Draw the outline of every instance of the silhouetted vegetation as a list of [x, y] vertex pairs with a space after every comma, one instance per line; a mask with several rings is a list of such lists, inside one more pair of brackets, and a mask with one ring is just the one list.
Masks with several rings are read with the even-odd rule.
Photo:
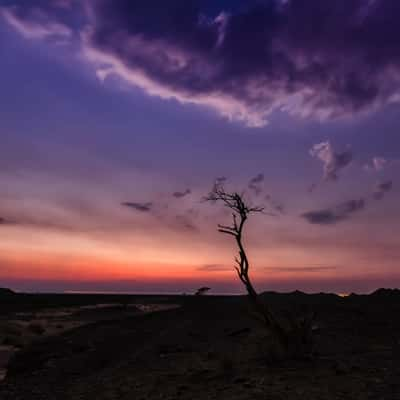
[[212, 190], [206, 198], [207, 201], [216, 202], [221, 202], [226, 207], [232, 211], [232, 225], [228, 226], [219, 224], [218, 227], [219, 232], [232, 236], [235, 240], [238, 248], [238, 257], [235, 257], [235, 267], [238, 277], [245, 287], [250, 301], [254, 310], [262, 319], [272, 337], [270, 339], [271, 347], [268, 352], [275, 358], [297, 357], [311, 354], [312, 350], [312, 324], [314, 316], [312, 313], [306, 316], [298, 317], [294, 317], [289, 314], [283, 319], [279, 319], [266, 303], [260, 298], [253, 285], [249, 274], [250, 264], [243, 242], [243, 233], [245, 224], [251, 214], [264, 213], [264, 207], [260, 206], [253, 206], [245, 199], [244, 195], [236, 192], [227, 192], [221, 183], [216, 183]]
[[202, 287], [198, 289], [197, 290], [195, 293], [196, 296], [200, 296], [204, 295], [209, 291], [212, 289], [208, 287]]

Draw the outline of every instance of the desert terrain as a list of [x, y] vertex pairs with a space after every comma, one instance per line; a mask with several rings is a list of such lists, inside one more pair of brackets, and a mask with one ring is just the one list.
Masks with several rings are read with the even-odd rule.
[[[399, 291], [381, 289], [370, 295], [352, 295], [344, 298], [331, 294], [307, 295], [298, 291], [286, 294], [264, 293], [261, 297], [280, 313], [290, 312], [300, 313], [312, 310], [316, 313], [313, 355], [305, 359], [273, 361], [269, 356], [271, 346], [266, 329], [252, 314], [246, 296], [110, 296], [88, 295], [3, 295], [1, 306], [1, 333], [3, 353], [3, 369], [7, 368], [7, 374], [0, 384], [0, 398], [5, 400], [46, 399], [243, 399], [361, 399], [400, 399], [400, 295]], [[18, 348], [5, 365], [4, 347], [11, 345]], [[23, 316], [26, 324], [18, 322]]]

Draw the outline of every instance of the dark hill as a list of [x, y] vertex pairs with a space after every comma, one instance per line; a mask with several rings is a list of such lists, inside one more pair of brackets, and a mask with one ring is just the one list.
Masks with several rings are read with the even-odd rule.
[[375, 297], [388, 298], [400, 297], [400, 290], [398, 289], [392, 289], [384, 288], [380, 288], [373, 292], [371, 295]]
[[16, 293], [10, 289], [6, 288], [0, 288], [0, 298], [3, 297], [8, 296], [6, 297], [10, 296], [14, 296]]

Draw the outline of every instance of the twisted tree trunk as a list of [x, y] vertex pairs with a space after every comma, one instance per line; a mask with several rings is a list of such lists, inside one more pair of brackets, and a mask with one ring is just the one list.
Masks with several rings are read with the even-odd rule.
[[299, 320], [291, 317], [287, 322], [286, 326], [279, 320], [275, 316], [268, 306], [261, 300], [253, 285], [249, 276], [249, 270], [250, 264], [242, 240], [244, 225], [250, 213], [263, 212], [264, 207], [251, 207], [247, 205], [240, 194], [236, 193], [226, 193], [222, 186], [215, 185], [213, 190], [206, 199], [213, 202], [222, 201], [226, 206], [232, 210], [233, 226], [218, 225], [219, 232], [230, 235], [234, 237], [239, 251], [239, 257], [235, 257], [236, 266], [235, 267], [239, 278], [245, 287], [250, 301], [257, 314], [260, 315], [264, 323], [273, 336], [275, 345], [280, 348], [276, 353], [285, 353], [280, 355], [285, 357], [302, 356], [311, 350], [311, 324], [313, 316]]
[[239, 249], [239, 258], [235, 258], [236, 264], [235, 268], [239, 277], [239, 278], [244, 285], [246, 289], [249, 299], [255, 310], [262, 318], [267, 327], [269, 328], [276, 337], [281, 345], [286, 349], [288, 345], [288, 338], [286, 332], [267, 305], [263, 302], [262, 302], [251, 281], [249, 274], [249, 262], [242, 240], [242, 235], [244, 224], [248, 216], [244, 213], [240, 215], [240, 222], [238, 226], [236, 223], [236, 219], [234, 216], [234, 226], [238, 228], [235, 232], [235, 237], [237, 245]]

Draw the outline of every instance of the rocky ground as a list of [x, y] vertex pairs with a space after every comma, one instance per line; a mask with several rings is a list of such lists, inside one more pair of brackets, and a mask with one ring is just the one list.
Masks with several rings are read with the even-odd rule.
[[345, 299], [330, 295], [309, 296], [298, 293], [287, 295], [268, 294], [263, 297], [281, 313], [286, 309], [300, 313], [311, 309], [317, 312], [314, 356], [310, 359], [275, 363], [268, 359], [268, 339], [263, 328], [249, 312], [246, 299], [237, 297], [181, 297], [181, 308], [91, 323], [35, 342], [16, 354], [11, 360], [7, 377], [0, 385], [0, 400], [50, 399], [214, 399], [305, 399], [309, 400], [338, 399], [382, 399], [393, 400], [400, 399], [400, 323], [398, 319], [400, 308], [400, 297], [397, 292], [384, 291], [370, 296], [354, 296]]

